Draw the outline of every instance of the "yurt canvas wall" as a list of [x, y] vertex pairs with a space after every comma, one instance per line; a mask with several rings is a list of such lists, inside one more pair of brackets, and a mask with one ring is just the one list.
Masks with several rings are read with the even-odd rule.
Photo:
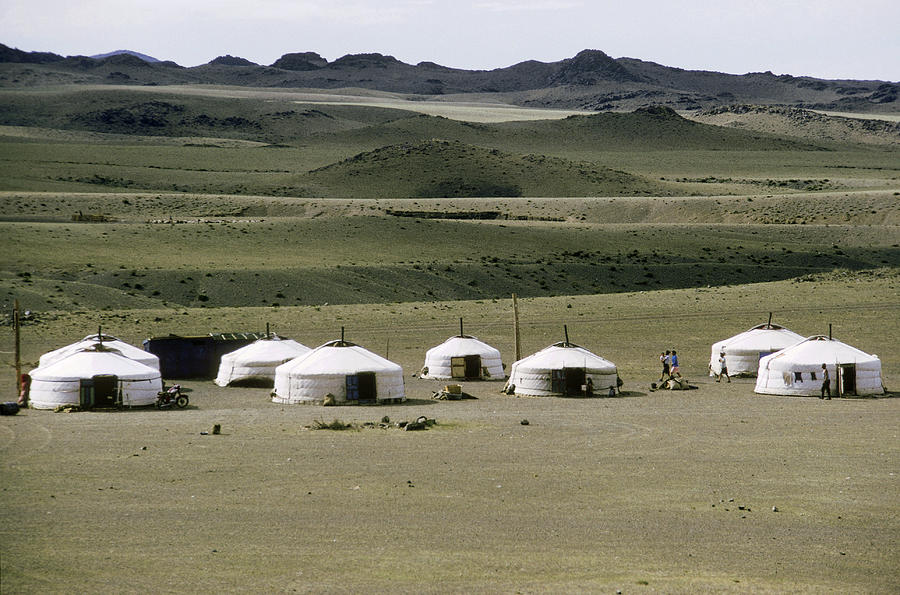
[[428, 379], [491, 380], [501, 380], [505, 378], [500, 351], [472, 336], [461, 335], [448, 338], [444, 343], [430, 349], [426, 352], [425, 361], [421, 377]]
[[856, 348], [826, 336], [815, 336], [760, 359], [755, 392], [763, 394], [807, 396], [820, 396], [823, 382], [822, 364], [826, 365], [830, 378], [831, 396], [870, 395], [883, 394], [884, 390], [881, 375], [881, 362], [877, 356], [868, 354]]
[[45, 367], [36, 368], [30, 372], [31, 382], [29, 397], [31, 406], [38, 409], [52, 409], [60, 405], [77, 405], [83, 407], [140, 406], [153, 404], [162, 388], [162, 381], [158, 370], [128, 358], [117, 351], [99, 347], [95, 347], [75, 352]]
[[156, 355], [122, 341], [111, 335], [99, 334], [90, 335], [79, 341], [44, 354], [39, 358], [39, 367], [45, 367], [75, 352], [101, 344], [105, 347], [112, 348], [129, 358], [159, 370], [159, 359]]
[[804, 337], [783, 327], [772, 324], [762, 324], [712, 345], [709, 370], [711, 376], [716, 375], [720, 372], [719, 356], [724, 351], [727, 369], [730, 376], [755, 376], [758, 370], [760, 358], [802, 341]]
[[513, 364], [507, 384], [507, 392], [513, 392], [518, 395], [539, 396], [579, 396], [584, 394], [583, 386], [591, 379], [594, 394], [605, 394], [611, 388], [617, 388], [618, 376], [615, 364], [577, 345], [565, 342], [561, 342], [550, 346]]
[[272, 400], [278, 403], [321, 403], [327, 395], [331, 395], [335, 404], [349, 404], [399, 402], [405, 400], [405, 391], [402, 367], [349, 341], [332, 341], [277, 367]]
[[214, 382], [220, 386], [226, 386], [234, 384], [255, 384], [273, 386], [276, 367], [312, 350], [294, 340], [274, 338], [261, 339], [222, 356], [217, 376]]

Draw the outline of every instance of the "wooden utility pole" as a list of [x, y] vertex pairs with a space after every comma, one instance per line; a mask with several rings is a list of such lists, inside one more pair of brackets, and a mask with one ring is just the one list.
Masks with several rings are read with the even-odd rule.
[[21, 375], [20, 343], [20, 322], [19, 303], [17, 299], [14, 302], [14, 322], [15, 350], [15, 361], [16, 383], [16, 392], [18, 395]]
[[519, 361], [521, 358], [521, 345], [519, 327], [519, 318], [518, 313], [517, 298], [516, 294], [512, 294], [514, 324], [515, 361]]

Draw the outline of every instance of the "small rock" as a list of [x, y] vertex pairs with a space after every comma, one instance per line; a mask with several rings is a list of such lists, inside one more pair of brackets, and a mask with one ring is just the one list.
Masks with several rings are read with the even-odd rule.
[[142, 445], [141, 450], [144, 451], [148, 450], [148, 447], [147, 446], [143, 446]]
[[779, 512], [779, 508], [778, 510], [777, 506], [773, 506], [772, 508], [772, 512], [776, 512], [775, 513]]
[[522, 419], [524, 420], [521, 420], [520, 424], [525, 426], [529, 425], [530, 422], [526, 419]]

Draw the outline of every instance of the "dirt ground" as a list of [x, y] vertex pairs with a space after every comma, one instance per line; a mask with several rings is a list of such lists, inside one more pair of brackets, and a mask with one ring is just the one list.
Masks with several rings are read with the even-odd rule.
[[[634, 377], [621, 397], [585, 399], [517, 398], [499, 394], [502, 383], [466, 383], [463, 388], [478, 400], [434, 401], [429, 396], [444, 383], [407, 377], [408, 403], [393, 406], [328, 408], [271, 404], [267, 389], [220, 388], [207, 381], [187, 381], [192, 404], [185, 410], [60, 413], [26, 410], [0, 424], [2, 592], [6, 593], [243, 591], [260, 592], [761, 592], [897, 592], [900, 588], [898, 495], [900, 398], [818, 400], [754, 395], [749, 378], [718, 385], [697, 370], [687, 370], [696, 391], [649, 391], [649, 383]], [[306, 430], [314, 421], [368, 422], [413, 420], [423, 414], [438, 424], [422, 432], [375, 428], [342, 431]], [[222, 435], [204, 434], [221, 423]]]
[[[502, 383], [465, 383], [474, 401], [434, 401], [429, 397], [445, 383], [415, 378], [427, 348], [458, 332], [458, 318], [465, 317], [466, 330], [500, 349], [507, 366], [513, 359], [510, 300], [265, 308], [179, 309], [175, 328], [172, 312], [134, 310], [57, 313], [23, 329], [24, 361], [35, 362], [40, 354], [83, 337], [97, 327], [135, 344], [151, 334], [264, 327], [269, 320], [279, 332], [313, 346], [333, 338], [346, 323], [350, 339], [403, 365], [409, 402], [396, 406], [330, 407], [272, 404], [267, 389], [219, 388], [210, 380], [184, 381], [192, 400], [189, 409], [62, 413], [28, 410], [0, 419], [0, 587], [3, 593], [248, 591], [253, 592], [667, 592], [898, 592], [900, 588], [900, 501], [898, 497], [900, 402], [895, 392], [881, 399], [830, 399], [755, 395], [749, 378], [718, 385], [705, 375], [711, 343], [766, 321], [766, 315], [804, 335], [826, 331], [833, 320], [836, 337], [882, 358], [884, 384], [896, 391], [899, 374], [897, 276], [889, 271], [876, 274], [838, 273], [782, 282], [665, 291], [520, 299], [523, 356], [561, 339], [565, 323], [573, 341], [617, 363], [627, 391], [621, 398], [516, 398], [500, 394]], [[685, 375], [698, 389], [678, 392], [648, 390], [658, 375], [656, 353], [677, 347]], [[438, 424], [421, 433], [375, 428], [341, 431], [307, 430], [316, 421], [370, 422], [414, 420], [424, 414]], [[12, 351], [10, 333], [1, 334], [0, 352]], [[222, 435], [204, 434], [220, 423]]]

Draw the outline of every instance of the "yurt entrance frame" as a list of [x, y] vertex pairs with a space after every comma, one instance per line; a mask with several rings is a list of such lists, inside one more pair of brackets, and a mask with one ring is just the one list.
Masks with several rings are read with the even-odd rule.
[[582, 387], [586, 382], [586, 372], [585, 368], [579, 368], [571, 367], [551, 370], [551, 391], [566, 396], [578, 396], [582, 394]]
[[856, 380], [856, 365], [852, 363], [848, 364], [838, 364], [838, 384], [838, 395], [842, 396], [847, 394], [852, 395], [857, 395]]
[[88, 379], [80, 379], [79, 402], [80, 406], [85, 409], [89, 409], [93, 407], [113, 407], [119, 404], [121, 395], [119, 379], [116, 375], [96, 375]]
[[376, 377], [376, 372], [358, 372], [357, 374], [347, 375], [345, 379], [346, 397], [347, 401], [352, 401], [360, 403], [375, 403], [377, 398]]
[[451, 357], [451, 377], [461, 379], [480, 379], [482, 376], [482, 370], [481, 355], [475, 355], [457, 356]]

